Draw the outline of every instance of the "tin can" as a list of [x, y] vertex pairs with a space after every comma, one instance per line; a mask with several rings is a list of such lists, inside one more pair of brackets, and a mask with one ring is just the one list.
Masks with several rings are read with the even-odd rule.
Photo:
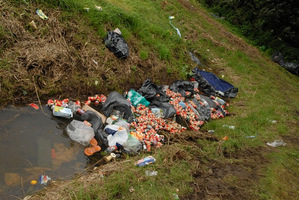
[[104, 160], [107, 162], [111, 161], [112, 159], [116, 158], [116, 155], [113, 153], [111, 153], [111, 154], [104, 157]]
[[50, 98], [47, 102], [47, 105], [50, 106], [54, 105], [54, 101], [51, 99]]
[[91, 104], [91, 100], [87, 100], [85, 103], [85, 105], [90, 105]]
[[85, 111], [79, 108], [77, 111], [78, 114], [81, 115], [84, 113], [85, 113]]

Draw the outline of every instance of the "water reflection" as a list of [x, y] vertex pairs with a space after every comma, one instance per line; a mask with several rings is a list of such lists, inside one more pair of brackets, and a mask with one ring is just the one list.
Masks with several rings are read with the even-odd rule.
[[24, 197], [29, 193], [43, 187], [38, 183], [34, 186], [29, 183], [33, 180], [38, 180], [39, 175], [45, 174], [54, 179], [70, 179], [76, 172], [80, 172], [86, 165], [87, 159], [83, 153], [84, 147], [70, 140], [65, 131], [65, 128], [70, 121], [65, 119], [52, 117], [51, 111], [44, 105], [43, 109], [45, 113], [40, 110], [35, 110], [30, 107], [14, 108], [16, 107], [8, 107], [0, 110], [0, 177], [0, 199], [15, 199]]

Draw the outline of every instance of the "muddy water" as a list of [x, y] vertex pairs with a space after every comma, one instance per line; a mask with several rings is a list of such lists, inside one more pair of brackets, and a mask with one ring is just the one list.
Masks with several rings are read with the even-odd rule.
[[0, 195], [0, 199], [19, 199], [43, 187], [41, 184], [31, 185], [32, 180], [38, 180], [39, 175], [48, 175], [52, 180], [63, 179], [70, 179], [78, 172], [82, 171], [86, 165], [88, 161], [83, 152], [84, 147], [70, 140], [65, 132], [65, 128], [70, 121], [65, 119], [53, 117], [50, 110], [44, 105], [43, 109], [45, 113], [40, 110], [35, 110], [30, 107], [24, 107], [20, 108], [10, 107], [0, 110]]

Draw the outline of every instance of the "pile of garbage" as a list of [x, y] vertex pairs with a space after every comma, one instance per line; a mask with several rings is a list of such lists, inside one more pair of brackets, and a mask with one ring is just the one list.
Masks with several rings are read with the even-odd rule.
[[158, 148], [162, 146], [164, 141], [164, 137], [163, 133], [168, 132], [174, 134], [179, 134], [187, 130], [198, 131], [205, 122], [214, 119], [222, 118], [230, 114], [225, 108], [230, 105], [223, 99], [228, 99], [236, 96], [238, 89], [223, 80], [219, 79], [214, 74], [201, 71], [196, 68], [190, 81], [178, 80], [168, 87], [167, 85], [159, 86], [153, 83], [148, 78], [138, 90], [132, 89], [122, 95], [115, 91], [110, 93], [107, 97], [103, 94], [90, 97], [83, 104], [79, 101], [74, 102], [67, 99], [61, 101], [52, 99], [48, 100], [48, 105], [53, 111], [53, 116], [73, 119], [66, 128], [67, 133], [71, 139], [85, 146], [85, 155], [91, 156], [98, 152], [105, 152], [114, 156], [122, 153], [133, 155], [141, 151], [151, 151], [152, 148]]

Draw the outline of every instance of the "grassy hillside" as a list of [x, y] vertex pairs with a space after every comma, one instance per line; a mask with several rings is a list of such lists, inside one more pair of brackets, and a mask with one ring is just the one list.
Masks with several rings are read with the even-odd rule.
[[[194, 0], [171, 0], [167, 1], [157, 0], [89, 0], [15, 1], [1, 0], [0, 43], [2, 47], [0, 53], [0, 76], [1, 82], [0, 93], [1, 105], [12, 104], [23, 104], [37, 100], [35, 86], [43, 102], [50, 97], [82, 99], [91, 94], [106, 93], [115, 90], [122, 92], [132, 87], [139, 88], [145, 79], [149, 78], [157, 84], [169, 84], [178, 79], [186, 79], [189, 72], [196, 66], [187, 52], [192, 51], [206, 66], [200, 68], [216, 74], [239, 88], [239, 95], [231, 101], [230, 111], [231, 116], [224, 119], [212, 121], [204, 125], [202, 132], [189, 132], [179, 135], [167, 135], [167, 145], [151, 154], [157, 159], [156, 163], [146, 168], [136, 168], [134, 162], [144, 156], [128, 157], [122, 161], [101, 166], [89, 174], [81, 176], [71, 181], [55, 183], [31, 199], [174, 199], [173, 192], [183, 199], [295, 199], [298, 195], [298, 97], [298, 78], [272, 62], [257, 49], [247, 44], [245, 40], [231, 32], [230, 28], [215, 19]], [[130, 57], [125, 60], [120, 60], [107, 50], [103, 42], [106, 32], [119, 27], [130, 48]], [[287, 143], [286, 147], [271, 148], [266, 146], [266, 142], [281, 138]], [[35, 13], [36, 8], [42, 9], [49, 18], [45, 20], [40, 19]], [[180, 29], [181, 39], [169, 23], [168, 16], [176, 16], [172, 22], [175, 27]], [[159, 175], [152, 177], [145, 177], [145, 170], [157, 170]], [[33, 19], [37, 25], [37, 29], [32, 28], [29, 24]], [[236, 126], [234, 130], [223, 127], [224, 124]], [[93, 5], [101, 6], [103, 10], [98, 12]], [[230, 140], [222, 141], [223, 136], [228, 136]], [[206, 133], [211, 129], [215, 130], [214, 134]], [[99, 172], [104, 172], [104, 178], [100, 178]], [[131, 185], [135, 191], [129, 192]], [[256, 138], [246, 138], [252, 135]], [[90, 8], [88, 12], [83, 8]]]

